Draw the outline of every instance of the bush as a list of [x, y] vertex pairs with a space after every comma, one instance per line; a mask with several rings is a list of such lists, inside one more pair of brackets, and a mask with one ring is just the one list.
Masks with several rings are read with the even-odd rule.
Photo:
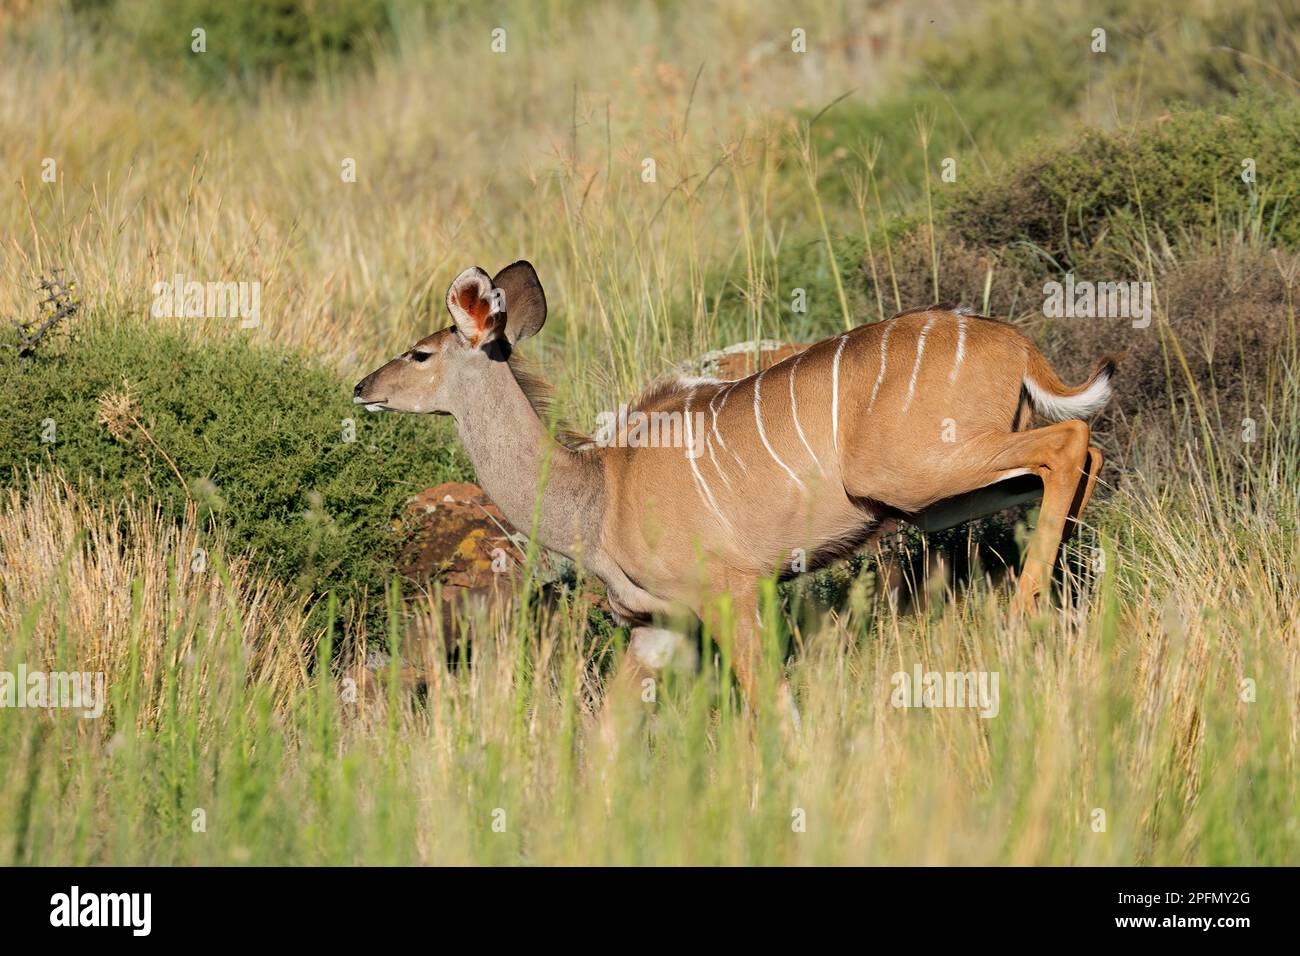
[[[1300, 197], [1300, 101], [1259, 94], [1239, 100], [1223, 113], [1200, 110], [1178, 111], [1124, 133], [1085, 131], [1076, 141], [1056, 147], [1001, 174], [975, 178], [951, 193], [941, 207], [941, 222], [950, 235], [971, 246], [990, 248], [1029, 243], [1066, 270], [1090, 258], [1100, 266], [1107, 256], [1092, 248], [1113, 233], [1131, 235], [1143, 225], [1153, 241], [1160, 232], [1174, 240], [1184, 234], [1254, 221], [1277, 242], [1292, 247], [1300, 244], [1300, 219], [1292, 212]], [[1257, 164], [1257, 183], [1242, 181], [1243, 160], [1250, 158]]]
[[[239, 337], [205, 342], [138, 323], [91, 323], [70, 340], [39, 349], [32, 359], [19, 359], [14, 349], [0, 349], [0, 398], [6, 410], [6, 427], [0, 431], [0, 483], [10, 483], [31, 464], [56, 466], [84, 491], [104, 500], [146, 495], [179, 519], [192, 496], [200, 512], [226, 528], [232, 550], [251, 554], [277, 577], [314, 596], [334, 588], [342, 600], [355, 602], [383, 588], [397, 544], [392, 528], [406, 498], [436, 483], [467, 477], [470, 471], [447, 421], [424, 416], [370, 415], [351, 403], [351, 383], [295, 352], [254, 345]], [[346, 419], [355, 422], [355, 442], [343, 441]], [[53, 422], [55, 442], [42, 441], [48, 420]]]
[[[1268, 408], [1278, 374], [1284, 375], [1296, 357], [1295, 277], [1300, 270], [1300, 256], [1242, 246], [1186, 250], [1178, 262], [1158, 276], [1160, 296], [1170, 321], [1167, 334], [1156, 327], [1134, 330], [1127, 321], [1040, 319], [1030, 331], [1066, 379], [1079, 382], [1102, 352], [1122, 352], [1112, 403], [1103, 416], [1102, 427], [1113, 435], [1109, 450], [1122, 451], [1133, 431], [1147, 425], [1168, 433], [1172, 412], [1189, 403], [1192, 382], [1225, 446], [1244, 448], [1239, 442], [1243, 419], [1249, 417], [1267, 421], [1275, 415]], [[1174, 349], [1172, 337], [1176, 337], [1181, 358]]]
[[[123, 36], [146, 57], [170, 69], [185, 68], [202, 81], [221, 84], [233, 79], [247, 83], [273, 75], [296, 81], [313, 79], [354, 61], [369, 63], [377, 43], [392, 32], [385, 0], [241, 0], [235, 3], [215, 0], [83, 0], [75, 8], [98, 26]], [[198, 56], [191, 51], [192, 30], [199, 27], [206, 31], [206, 51]]]

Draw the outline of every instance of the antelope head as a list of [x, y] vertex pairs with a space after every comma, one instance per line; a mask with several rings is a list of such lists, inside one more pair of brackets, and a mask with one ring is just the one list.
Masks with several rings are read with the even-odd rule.
[[473, 389], [491, 363], [507, 361], [515, 343], [538, 332], [546, 319], [545, 295], [532, 264], [521, 259], [491, 277], [478, 266], [464, 271], [452, 282], [445, 300], [454, 324], [427, 337], [364, 378], [355, 386], [353, 402], [373, 411], [387, 410], [418, 413], [451, 413], [468, 390]]

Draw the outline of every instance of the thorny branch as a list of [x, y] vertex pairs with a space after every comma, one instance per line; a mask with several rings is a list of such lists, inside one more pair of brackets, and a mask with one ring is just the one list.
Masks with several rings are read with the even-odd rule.
[[79, 310], [81, 302], [76, 296], [76, 282], [63, 280], [64, 269], [57, 268], [41, 277], [36, 291], [44, 295], [37, 305], [44, 318], [26, 322], [13, 320], [12, 324], [18, 332], [19, 343], [16, 347], [19, 356], [29, 356], [41, 340], [60, 322], [71, 319]]

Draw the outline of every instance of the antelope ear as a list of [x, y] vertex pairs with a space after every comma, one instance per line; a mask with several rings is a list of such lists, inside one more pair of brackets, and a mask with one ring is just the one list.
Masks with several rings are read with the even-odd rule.
[[488, 274], [480, 268], [474, 267], [461, 272], [452, 283], [447, 294], [447, 306], [457, 328], [473, 346], [483, 347], [504, 335], [505, 315], [505, 305], [504, 296], [494, 288]]
[[525, 260], [520, 260], [502, 269], [492, 280], [492, 285], [504, 293], [506, 314], [506, 335], [511, 344], [535, 334], [542, 328], [548, 313], [544, 291], [532, 264]]

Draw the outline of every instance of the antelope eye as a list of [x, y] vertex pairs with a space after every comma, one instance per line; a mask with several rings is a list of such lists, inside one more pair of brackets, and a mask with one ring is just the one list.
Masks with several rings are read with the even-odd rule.
[[411, 356], [413, 361], [421, 363], [426, 361], [430, 357], [431, 353], [429, 352], [412, 351]]

